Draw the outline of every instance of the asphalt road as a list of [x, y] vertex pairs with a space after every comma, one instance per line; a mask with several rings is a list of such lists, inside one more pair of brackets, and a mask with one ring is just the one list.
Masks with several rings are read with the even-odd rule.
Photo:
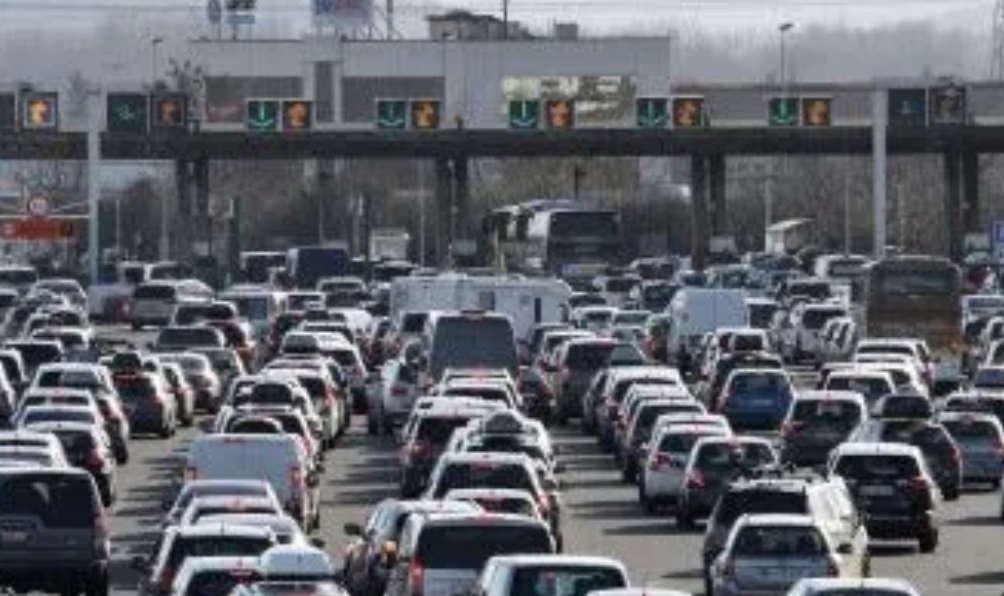
[[[616, 556], [627, 564], [636, 583], [701, 592], [699, 553], [702, 534], [680, 532], [670, 518], [647, 517], [638, 507], [634, 488], [621, 483], [610, 456], [600, 453], [594, 441], [571, 430], [556, 430], [557, 443], [568, 470], [563, 474], [566, 552]], [[1001, 555], [1004, 525], [998, 517], [1001, 493], [976, 490], [943, 507], [942, 543], [935, 555], [920, 555], [913, 544], [880, 544], [874, 547], [873, 570], [874, 575], [904, 577], [915, 583], [926, 596], [1000, 596], [1004, 590], [1004, 568]], [[119, 500], [112, 513], [114, 557], [113, 590], [119, 594], [134, 593], [138, 575], [128, 568], [132, 555], [146, 553], [156, 539], [161, 499], [179, 465], [186, 445], [198, 431], [190, 428], [169, 441], [142, 437], [133, 441], [133, 460], [119, 472]], [[378, 500], [395, 495], [396, 447], [392, 439], [367, 437], [358, 418], [350, 434], [329, 454], [323, 488], [322, 537], [331, 556], [339, 561], [346, 540], [340, 528], [347, 521], [362, 522]]]

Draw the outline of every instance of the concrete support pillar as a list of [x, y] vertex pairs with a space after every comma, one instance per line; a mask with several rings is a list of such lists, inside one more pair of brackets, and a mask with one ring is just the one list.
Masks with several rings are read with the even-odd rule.
[[709, 177], [709, 201], [711, 216], [711, 236], [726, 236], [727, 226], [726, 177], [726, 160], [724, 155], [717, 154], [708, 157]]
[[453, 200], [453, 180], [450, 160], [446, 158], [436, 158], [435, 163], [435, 247], [435, 261], [438, 266], [443, 267], [449, 265], [449, 258], [451, 209]]
[[962, 258], [961, 192], [962, 170], [962, 162], [961, 155], [957, 152], [952, 151], [945, 154], [943, 158], [944, 166], [945, 191], [944, 200], [945, 217], [948, 235], [948, 254], [954, 261]]
[[195, 209], [198, 233], [197, 241], [204, 242], [210, 256], [214, 255], [213, 236], [213, 225], [210, 207], [210, 174], [209, 159], [201, 158], [194, 161], [192, 166], [195, 191]]
[[[165, 223], [161, 230], [162, 235], [161, 244], [164, 249], [161, 257], [166, 259], [169, 254], [172, 258], [187, 260], [191, 254], [191, 244], [194, 237], [193, 232], [193, 190], [191, 162], [184, 160], [176, 160], [175, 165], [175, 181], [176, 197], [175, 208], [164, 213]], [[167, 234], [168, 226], [172, 233]], [[166, 238], [169, 234], [170, 240]]]
[[705, 156], [694, 154], [691, 158], [691, 215], [692, 219], [691, 234], [691, 248], [692, 268], [699, 271], [704, 269], [706, 265], [709, 242], [709, 229], [707, 181], [707, 160]]
[[455, 219], [452, 235], [456, 237], [451, 240], [473, 238], [470, 214], [470, 201], [469, 162], [466, 157], [453, 158], [454, 196], [453, 211], [452, 215]]
[[968, 151], [962, 154], [962, 190], [963, 194], [962, 203], [962, 224], [964, 233], [977, 233], [986, 230], [981, 221], [981, 206], [979, 197], [980, 181], [979, 153]]

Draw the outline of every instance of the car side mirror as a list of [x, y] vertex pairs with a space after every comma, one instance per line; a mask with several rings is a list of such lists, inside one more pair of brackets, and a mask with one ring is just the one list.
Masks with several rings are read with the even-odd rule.
[[316, 548], [320, 549], [324, 549], [326, 546], [326, 542], [323, 538], [315, 537], [310, 538], [310, 544]]
[[353, 537], [361, 537], [363, 534], [363, 529], [359, 524], [355, 523], [345, 523], [343, 526], [343, 531], [345, 535]]
[[854, 546], [850, 543], [842, 543], [837, 549], [838, 554], [843, 555], [849, 555], [853, 554]]

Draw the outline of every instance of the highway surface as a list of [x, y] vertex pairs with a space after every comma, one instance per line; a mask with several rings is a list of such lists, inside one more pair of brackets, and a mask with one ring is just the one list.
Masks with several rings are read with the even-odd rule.
[[[699, 556], [702, 534], [680, 532], [670, 518], [648, 517], [638, 507], [635, 488], [621, 483], [610, 456], [600, 453], [593, 440], [579, 434], [575, 428], [554, 431], [567, 470], [562, 477], [566, 552], [611, 555], [627, 563], [635, 582], [687, 590], [696, 594], [702, 591]], [[999, 517], [1001, 494], [978, 488], [944, 507], [941, 545], [935, 554], [921, 556], [913, 543], [877, 545], [873, 550], [873, 575], [906, 577], [930, 596], [1000, 596], [1004, 590], [1004, 526]], [[129, 568], [130, 557], [147, 552], [157, 537], [161, 498], [179, 468], [184, 448], [199, 430], [186, 429], [170, 441], [143, 437], [133, 440], [133, 460], [119, 471], [119, 498], [112, 515], [114, 552], [113, 591], [117, 594], [134, 594], [138, 575]], [[356, 419], [350, 434], [328, 456], [323, 486], [322, 536], [329, 554], [339, 562], [346, 539], [342, 533], [343, 522], [364, 522], [369, 510], [382, 498], [396, 496], [396, 445], [390, 437], [367, 437], [361, 419]]]

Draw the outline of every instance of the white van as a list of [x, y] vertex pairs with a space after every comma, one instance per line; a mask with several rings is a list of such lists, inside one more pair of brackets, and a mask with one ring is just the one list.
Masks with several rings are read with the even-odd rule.
[[285, 309], [286, 302], [283, 294], [265, 289], [248, 286], [234, 286], [219, 296], [220, 300], [234, 304], [240, 316], [248, 320], [256, 338], [265, 338], [275, 320]]
[[186, 466], [186, 480], [264, 480], [270, 483], [283, 506], [307, 531], [318, 526], [320, 497], [318, 476], [312, 469], [306, 452], [296, 437], [287, 435], [228, 434], [201, 435], [192, 443]]
[[208, 303], [214, 298], [212, 288], [197, 280], [164, 280], [144, 283], [134, 289], [129, 307], [130, 322], [134, 330], [138, 330], [147, 325], [167, 326], [179, 304]]
[[675, 362], [679, 370], [685, 374], [694, 372], [694, 355], [704, 335], [713, 332], [722, 327], [747, 327], [749, 323], [749, 312], [746, 305], [745, 294], [742, 290], [710, 288], [683, 288], [677, 292], [667, 309], [669, 324], [667, 346], [670, 362]]

